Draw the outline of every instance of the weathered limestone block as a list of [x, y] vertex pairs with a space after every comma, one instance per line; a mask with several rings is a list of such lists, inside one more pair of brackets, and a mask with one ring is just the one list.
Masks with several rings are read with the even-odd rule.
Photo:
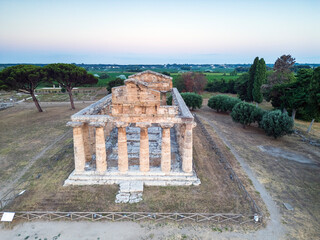
[[73, 135], [74, 147], [75, 167], [75, 174], [78, 174], [84, 172], [85, 168], [85, 163], [86, 159], [85, 158], [85, 154], [83, 138], [83, 133], [82, 131], [83, 123], [79, 122], [68, 122], [67, 125], [73, 127]]
[[93, 122], [89, 124], [97, 129], [96, 130], [96, 171], [100, 173], [102, 173], [106, 171], [107, 169], [107, 165], [106, 146], [105, 142], [104, 129], [105, 123], [101, 122]]
[[172, 123], [162, 123], [160, 124], [159, 124], [162, 129], [162, 136], [161, 155], [161, 170], [164, 172], [170, 172], [171, 168], [171, 149], [170, 132], [170, 128], [174, 126], [174, 124]]
[[152, 126], [151, 125], [151, 123], [140, 122], [135, 124], [137, 125], [135, 126], [140, 127], [140, 154], [139, 158], [140, 162], [140, 171], [145, 172], [149, 171], [149, 150], [149, 146], [148, 127]]
[[128, 154], [127, 145], [126, 128], [128, 125], [128, 123], [120, 122], [116, 122], [116, 125], [118, 129], [118, 170], [121, 172], [127, 172], [128, 170]]

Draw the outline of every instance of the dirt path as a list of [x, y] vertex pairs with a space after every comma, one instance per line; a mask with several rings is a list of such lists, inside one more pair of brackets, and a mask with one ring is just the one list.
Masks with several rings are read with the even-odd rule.
[[214, 123], [204, 116], [198, 115], [199, 118], [208, 122], [208, 123], [215, 131], [218, 135], [223, 141], [226, 146], [228, 147], [239, 162], [241, 166], [245, 171], [248, 176], [251, 180], [256, 190], [260, 192], [260, 194], [266, 205], [270, 214], [270, 219], [268, 219], [268, 223], [266, 228], [258, 231], [259, 239], [279, 239], [285, 235], [285, 230], [281, 223], [281, 216], [278, 208], [270, 195], [262, 184], [258, 180], [256, 176], [249, 166], [245, 161], [237, 152]]
[[30, 160], [26, 166], [19, 172], [15, 174], [15, 175], [11, 177], [12, 180], [7, 181], [6, 185], [0, 189], [0, 199], [2, 199], [8, 192], [17, 187], [17, 185], [22, 176], [26, 173], [39, 158], [43, 157], [46, 152], [54, 147], [56, 143], [66, 138], [66, 136], [70, 135], [72, 130], [68, 130], [68, 131], [56, 138], [51, 144], [46, 147], [40, 152], [32, 158]]

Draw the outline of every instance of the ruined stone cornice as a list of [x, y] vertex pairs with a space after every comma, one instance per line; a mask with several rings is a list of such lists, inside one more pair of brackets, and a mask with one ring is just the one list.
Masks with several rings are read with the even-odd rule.
[[134, 78], [134, 77], [142, 75], [147, 73], [156, 75], [162, 77], [172, 80], [172, 77], [156, 72], [149, 70], [147, 70], [145, 71], [131, 75], [130, 74], [129, 78]]

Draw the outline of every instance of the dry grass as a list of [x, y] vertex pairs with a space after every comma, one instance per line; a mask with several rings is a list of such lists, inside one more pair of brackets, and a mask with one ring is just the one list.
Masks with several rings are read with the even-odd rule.
[[[231, 181], [223, 167], [217, 160], [209, 145], [205, 141], [200, 129], [196, 128], [194, 136], [194, 156], [197, 173], [203, 183], [199, 186], [177, 187], [145, 187], [142, 202], [135, 204], [115, 204], [115, 196], [118, 190], [118, 185], [100, 186], [76, 186], [62, 187], [63, 183], [73, 169], [73, 151], [71, 135], [56, 144], [56, 146], [47, 152], [44, 157], [40, 158], [25, 175], [22, 180], [30, 184], [25, 194], [15, 200], [7, 209], [17, 211], [27, 210], [76, 211], [129, 211], [174, 212], [215, 212], [250, 213], [250, 206], [240, 193], [235, 183]], [[6, 133], [9, 137], [5, 144], [5, 148], [16, 145], [19, 139], [24, 139], [18, 146], [10, 148], [10, 154], [3, 152], [1, 164], [6, 164], [7, 160], [14, 161], [9, 167], [5, 168], [4, 172], [9, 169], [13, 173], [19, 169], [20, 162], [26, 162], [29, 158], [22, 149], [30, 149], [29, 154], [34, 155], [54, 138], [66, 130], [65, 124], [72, 112], [64, 107], [53, 107], [47, 108], [47, 112], [39, 114], [33, 109], [23, 109], [13, 108], [2, 112], [0, 116], [1, 123], [6, 125], [10, 132]], [[246, 176], [238, 166], [239, 175], [247, 182]], [[225, 147], [223, 151], [229, 151]], [[224, 145], [219, 141], [220, 146]]]
[[[288, 227], [289, 231], [288, 239], [318, 239], [320, 230], [319, 224], [320, 217], [320, 149], [303, 142], [295, 135], [285, 136], [277, 140], [266, 136], [262, 130], [253, 126], [243, 129], [241, 124], [234, 123], [228, 114], [217, 113], [205, 106], [203, 109], [197, 112], [214, 122], [243, 159], [245, 159], [249, 166], [253, 169], [259, 180], [264, 185], [278, 205], [283, 216], [283, 224]], [[302, 155], [318, 163], [318, 165], [312, 165], [302, 164], [282, 158], [276, 158], [262, 151], [257, 147], [261, 145], [277, 147], [295, 153]], [[283, 203], [289, 203], [294, 207], [294, 211], [289, 211], [284, 208]]]

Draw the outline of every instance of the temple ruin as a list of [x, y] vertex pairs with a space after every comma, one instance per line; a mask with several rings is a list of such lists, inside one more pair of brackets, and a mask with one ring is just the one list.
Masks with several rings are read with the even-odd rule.
[[[67, 125], [73, 127], [74, 154], [75, 169], [66, 181], [64, 185], [117, 184], [121, 187], [116, 202], [136, 202], [141, 200], [141, 193], [143, 189], [143, 185], [154, 186], [181, 185], [196, 185], [201, 184], [193, 168], [192, 145], [192, 132], [195, 125], [193, 117], [177, 89], [172, 87], [172, 78], [149, 70], [129, 76], [124, 85], [112, 88], [112, 93], [93, 104], [73, 115]], [[167, 105], [166, 99], [168, 93], [172, 93], [172, 105]]]

